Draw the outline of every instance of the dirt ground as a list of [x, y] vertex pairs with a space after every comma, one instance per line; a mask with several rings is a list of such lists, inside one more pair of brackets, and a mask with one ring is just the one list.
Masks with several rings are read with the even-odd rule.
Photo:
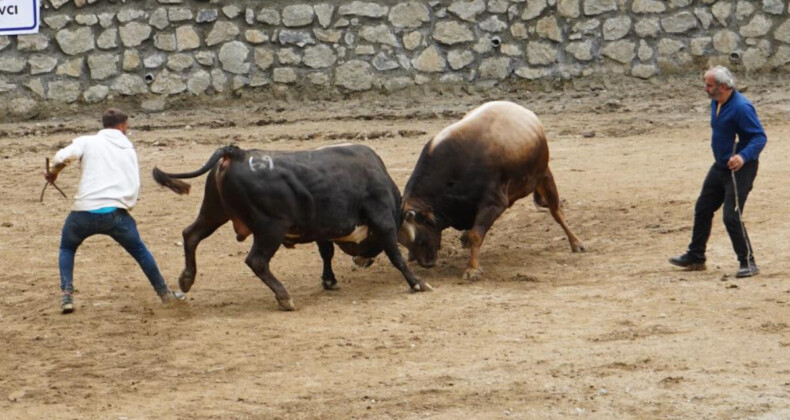
[[[181, 230], [194, 220], [202, 198], [203, 179], [195, 179], [192, 195], [178, 196], [156, 185], [149, 174], [155, 165], [172, 172], [198, 169], [217, 146], [234, 142], [245, 148], [300, 150], [342, 142], [364, 143], [379, 152], [399, 187], [404, 185], [426, 140], [486, 99], [511, 99], [536, 111], [549, 132], [552, 166], [570, 226], [588, 247], [587, 253], [573, 254], [562, 231], [547, 212], [536, 210], [530, 198], [518, 202], [498, 220], [482, 248], [483, 280], [472, 282], [461, 279], [467, 256], [456, 231], [446, 231], [439, 265], [431, 270], [413, 268], [436, 289], [431, 293], [411, 293], [401, 275], [381, 255], [370, 269], [354, 270], [350, 258], [338, 251], [334, 263], [341, 289], [327, 293], [320, 285], [321, 260], [314, 244], [279, 250], [271, 265], [297, 304], [297, 312], [280, 312], [272, 294], [243, 262], [252, 242], [237, 243], [231, 227], [226, 224], [198, 248], [198, 276], [184, 307], [162, 307], [136, 263], [107, 237], [91, 237], [78, 251], [75, 272], [75, 314], [60, 315], [57, 258], [60, 229], [71, 205], [50, 188], [39, 204], [44, 159], [79, 134], [95, 131], [97, 116], [92, 114], [0, 125], [0, 352], [0, 418], [181, 418], [185, 419], [272, 418], [604, 418], [790, 418], [790, 246], [790, 167], [790, 94], [785, 80], [749, 80], [746, 95], [754, 101], [769, 137], [745, 217], [762, 273], [753, 279], [733, 279], [737, 263], [718, 213], [709, 245], [707, 272], [680, 272], [665, 259], [684, 250], [689, 239], [694, 201], [712, 158], [709, 144], [708, 101], [697, 79], [654, 83], [609, 83], [582, 89], [439, 95], [434, 91], [404, 97], [305, 103], [282, 101], [239, 104], [224, 108], [133, 115], [131, 140], [137, 145], [143, 183], [141, 198], [133, 212], [142, 235], [173, 288], [183, 265]], [[79, 170], [72, 166], [57, 181], [68, 194], [76, 192]]]

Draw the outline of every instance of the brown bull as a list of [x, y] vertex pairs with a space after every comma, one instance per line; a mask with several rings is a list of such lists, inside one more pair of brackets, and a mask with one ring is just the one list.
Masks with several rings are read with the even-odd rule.
[[403, 205], [404, 220], [401, 226], [400, 241], [410, 250], [410, 260], [416, 260], [422, 267], [432, 267], [436, 263], [443, 230], [449, 227], [464, 231], [461, 239], [464, 246], [472, 250], [463, 278], [475, 279], [483, 273], [478, 260], [481, 245], [487, 232], [500, 215], [518, 200], [534, 192], [535, 204], [548, 209], [567, 235], [572, 251], [584, 251], [583, 244], [568, 227], [559, 204], [559, 196], [549, 165], [549, 151], [543, 126], [534, 113], [519, 105], [504, 101], [488, 102], [468, 113], [464, 118], [444, 129], [425, 145], [405, 189]]

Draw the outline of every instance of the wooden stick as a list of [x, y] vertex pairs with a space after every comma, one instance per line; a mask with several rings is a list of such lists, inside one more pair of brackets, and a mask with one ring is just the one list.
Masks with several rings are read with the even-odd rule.
[[46, 189], [49, 184], [49, 182], [46, 182], [43, 187], [40, 196], [40, 202], [43, 203], [44, 194]]

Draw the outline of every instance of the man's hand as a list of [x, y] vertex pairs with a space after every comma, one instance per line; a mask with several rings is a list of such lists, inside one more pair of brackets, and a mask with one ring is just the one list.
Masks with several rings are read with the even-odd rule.
[[67, 198], [66, 194], [55, 184], [58, 174], [65, 166], [63, 163], [55, 165], [54, 167], [50, 167], [50, 163], [49, 158], [45, 158], [45, 170], [44, 177], [46, 181], [42, 189], [40, 197], [40, 202], [43, 202], [44, 193], [48, 185], [52, 185], [64, 198]]
[[61, 163], [51, 166], [50, 166], [48, 157], [45, 164], [46, 166], [46, 171], [44, 175], [45, 179], [48, 183], [54, 183], [58, 176], [59, 172], [65, 168], [65, 163]]
[[733, 171], [737, 171], [744, 165], [744, 161], [742, 157], [740, 155], [736, 154], [729, 159], [727, 163], [728, 168]]
[[45, 180], [49, 183], [53, 183], [56, 181], [58, 174], [54, 172], [48, 172], [45, 172], [44, 176]]

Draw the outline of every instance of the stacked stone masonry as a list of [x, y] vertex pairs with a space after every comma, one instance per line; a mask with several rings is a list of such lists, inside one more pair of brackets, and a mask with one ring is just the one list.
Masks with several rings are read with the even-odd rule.
[[790, 62], [790, 20], [785, 0], [526, 0], [336, 1], [332, 2], [176, 0], [42, 0], [40, 34], [0, 36], [0, 97], [20, 106], [45, 100], [64, 103], [98, 103], [117, 96], [140, 96], [143, 101], [175, 95], [219, 95], [264, 87], [325, 89], [342, 93], [369, 90], [392, 91], [427, 83], [471, 83], [485, 86], [521, 79], [569, 79], [597, 74], [615, 74], [646, 79], [660, 75], [695, 72], [712, 64], [728, 64], [746, 72], [786, 71]]

